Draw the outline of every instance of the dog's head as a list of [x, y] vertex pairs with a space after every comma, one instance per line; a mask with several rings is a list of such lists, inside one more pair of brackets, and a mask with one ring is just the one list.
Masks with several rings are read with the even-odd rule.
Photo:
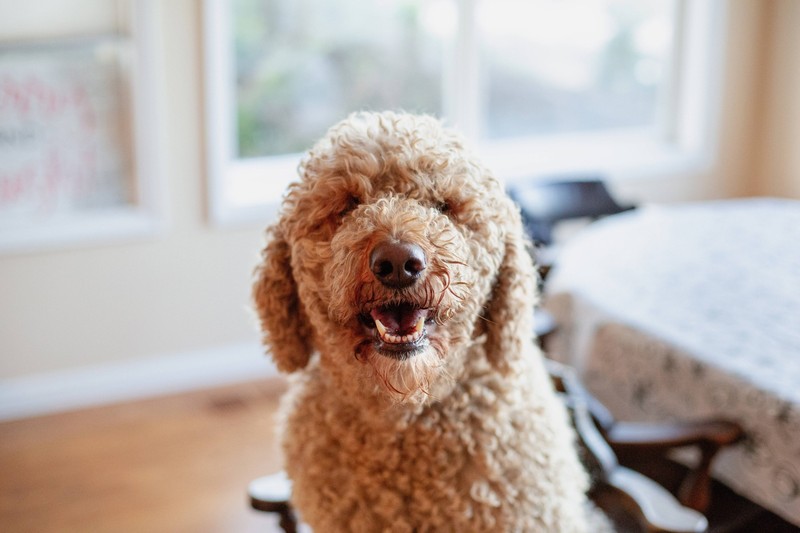
[[364, 386], [399, 400], [422, 399], [460, 375], [476, 357], [500, 372], [508, 372], [531, 336], [530, 314], [534, 300], [533, 267], [524, 248], [519, 213], [497, 182], [465, 149], [459, 137], [428, 116], [358, 113], [335, 126], [307, 155], [300, 167], [301, 180], [290, 187], [279, 222], [268, 230], [268, 242], [256, 274], [254, 296], [266, 342], [280, 370], [290, 372], [303, 368], [315, 350], [320, 353], [322, 368], [342, 386]]

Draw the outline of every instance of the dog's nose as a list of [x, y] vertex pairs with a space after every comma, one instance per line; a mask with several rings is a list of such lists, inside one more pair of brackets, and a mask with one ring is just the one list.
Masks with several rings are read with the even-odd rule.
[[398, 289], [407, 287], [415, 283], [426, 266], [426, 258], [424, 252], [420, 246], [406, 242], [393, 242], [385, 241], [375, 246], [370, 255], [370, 267], [375, 278], [387, 287]]

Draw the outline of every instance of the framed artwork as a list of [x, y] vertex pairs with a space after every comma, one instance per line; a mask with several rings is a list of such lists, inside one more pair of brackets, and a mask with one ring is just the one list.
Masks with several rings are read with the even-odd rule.
[[158, 229], [159, 215], [157, 133], [150, 31], [151, 3], [139, 0], [119, 4], [130, 11], [130, 31], [101, 35], [88, 35], [59, 40], [40, 40], [17, 43], [0, 43], [0, 253], [24, 252], [87, 244], [117, 242], [121, 239], [151, 235]]

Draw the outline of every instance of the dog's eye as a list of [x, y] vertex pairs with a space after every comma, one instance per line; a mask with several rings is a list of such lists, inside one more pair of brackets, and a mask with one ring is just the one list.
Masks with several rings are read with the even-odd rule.
[[356, 196], [350, 196], [347, 200], [343, 208], [338, 214], [340, 218], [343, 217], [356, 208], [361, 203], [360, 199]]
[[441, 201], [436, 204], [436, 209], [440, 212], [444, 214], [451, 212], [452, 208], [450, 203], [446, 201]]

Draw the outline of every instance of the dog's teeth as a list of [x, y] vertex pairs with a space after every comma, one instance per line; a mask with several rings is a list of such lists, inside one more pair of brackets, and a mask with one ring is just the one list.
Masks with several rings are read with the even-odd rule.
[[381, 323], [379, 319], [374, 319], [375, 325], [381, 339], [385, 342], [391, 344], [395, 344], [415, 342], [422, 337], [424, 330], [424, 318], [420, 318], [411, 332], [405, 335], [395, 335], [388, 332], [386, 326]]

